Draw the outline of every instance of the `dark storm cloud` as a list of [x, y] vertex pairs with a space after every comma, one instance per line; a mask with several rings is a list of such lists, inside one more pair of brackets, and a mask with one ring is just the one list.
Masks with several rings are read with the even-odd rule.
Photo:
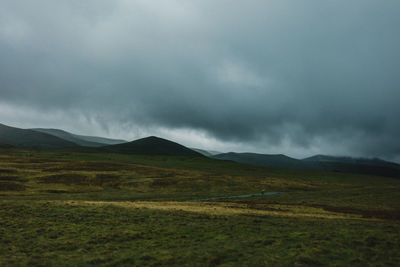
[[271, 146], [278, 146], [286, 141], [293, 146], [306, 149], [315, 146], [317, 141], [326, 148], [343, 147], [343, 151], [358, 155], [393, 157], [400, 155], [400, 126], [398, 122], [400, 91], [400, 37], [398, 30], [400, 23], [400, 1], [248, 1], [244, 3], [229, 1], [76, 1], [10, 1], [0, 3], [0, 102], [21, 106], [27, 106], [46, 111], [59, 110], [79, 112], [93, 118], [105, 125], [110, 121], [142, 127], [161, 127], [171, 129], [192, 129], [224, 141], [239, 142], [260, 147], [266, 153]]

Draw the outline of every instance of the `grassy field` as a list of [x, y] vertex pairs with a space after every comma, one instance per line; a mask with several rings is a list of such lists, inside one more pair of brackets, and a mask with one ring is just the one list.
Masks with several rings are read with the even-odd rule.
[[[311, 265], [400, 266], [400, 180], [379, 177], [310, 171], [294, 171], [270, 169], [202, 158], [139, 156], [110, 154], [54, 152], [37, 152], [17, 150], [1, 150], [0, 158], [0, 265], [51, 265], [56, 266], [85, 265], [198, 266], [307, 266]], [[254, 198], [198, 202], [191, 201], [210, 197], [258, 193], [262, 190], [283, 194]]]

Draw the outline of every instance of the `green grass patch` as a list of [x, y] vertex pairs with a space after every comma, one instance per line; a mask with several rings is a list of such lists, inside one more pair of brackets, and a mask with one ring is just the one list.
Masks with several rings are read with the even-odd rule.
[[23, 191], [27, 188], [23, 184], [15, 182], [9, 181], [0, 181], [0, 191]]

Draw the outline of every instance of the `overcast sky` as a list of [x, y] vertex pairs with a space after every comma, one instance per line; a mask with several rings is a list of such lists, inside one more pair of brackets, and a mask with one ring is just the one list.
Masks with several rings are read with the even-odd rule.
[[102, 0], [1, 0], [0, 5], [0, 123], [24, 128], [35, 127], [60, 128], [80, 134], [100, 135], [131, 140], [149, 135], [156, 135], [176, 141], [188, 146], [225, 151], [252, 151], [264, 153], [282, 153], [296, 157], [304, 157], [319, 153], [324, 154], [380, 157], [400, 162], [400, 15], [400, 1], [396, 0], [275, 0], [271, 1], [185, 0], [154, 1]]

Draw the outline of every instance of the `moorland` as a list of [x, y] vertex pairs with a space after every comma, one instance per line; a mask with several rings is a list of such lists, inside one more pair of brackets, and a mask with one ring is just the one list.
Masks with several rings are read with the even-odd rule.
[[[52, 138], [52, 149], [17, 147], [15, 142], [0, 149], [0, 266], [26, 265], [37, 266], [105, 265], [150, 266], [346, 266], [397, 266], [400, 260], [400, 178], [329, 171], [268, 168], [209, 158], [198, 154], [179, 154], [189, 152], [183, 147], [168, 143], [167, 150], [177, 152], [167, 155], [126, 153], [127, 147], [122, 150], [72, 147], [53, 148], [57, 140]], [[261, 192], [282, 192], [279, 194], [241, 198], [201, 201], [197, 200], [214, 197], [256, 194]], [[141, 140], [138, 145], [130, 144], [137, 153], [148, 149]], [[28, 131], [29, 143], [37, 140], [34, 133]], [[162, 153], [162, 142], [157, 144], [158, 154]], [[39, 140], [46, 140], [42, 134]]]
[[[397, 265], [400, 259], [400, 180], [385, 177], [311, 171], [271, 169], [205, 158], [131, 155], [104, 153], [86, 153], [3, 149], [0, 154], [0, 265], [219, 265], [349, 265]], [[262, 190], [284, 193], [276, 195], [243, 199], [232, 199], [220, 201], [191, 201], [208, 197], [257, 193]]]

